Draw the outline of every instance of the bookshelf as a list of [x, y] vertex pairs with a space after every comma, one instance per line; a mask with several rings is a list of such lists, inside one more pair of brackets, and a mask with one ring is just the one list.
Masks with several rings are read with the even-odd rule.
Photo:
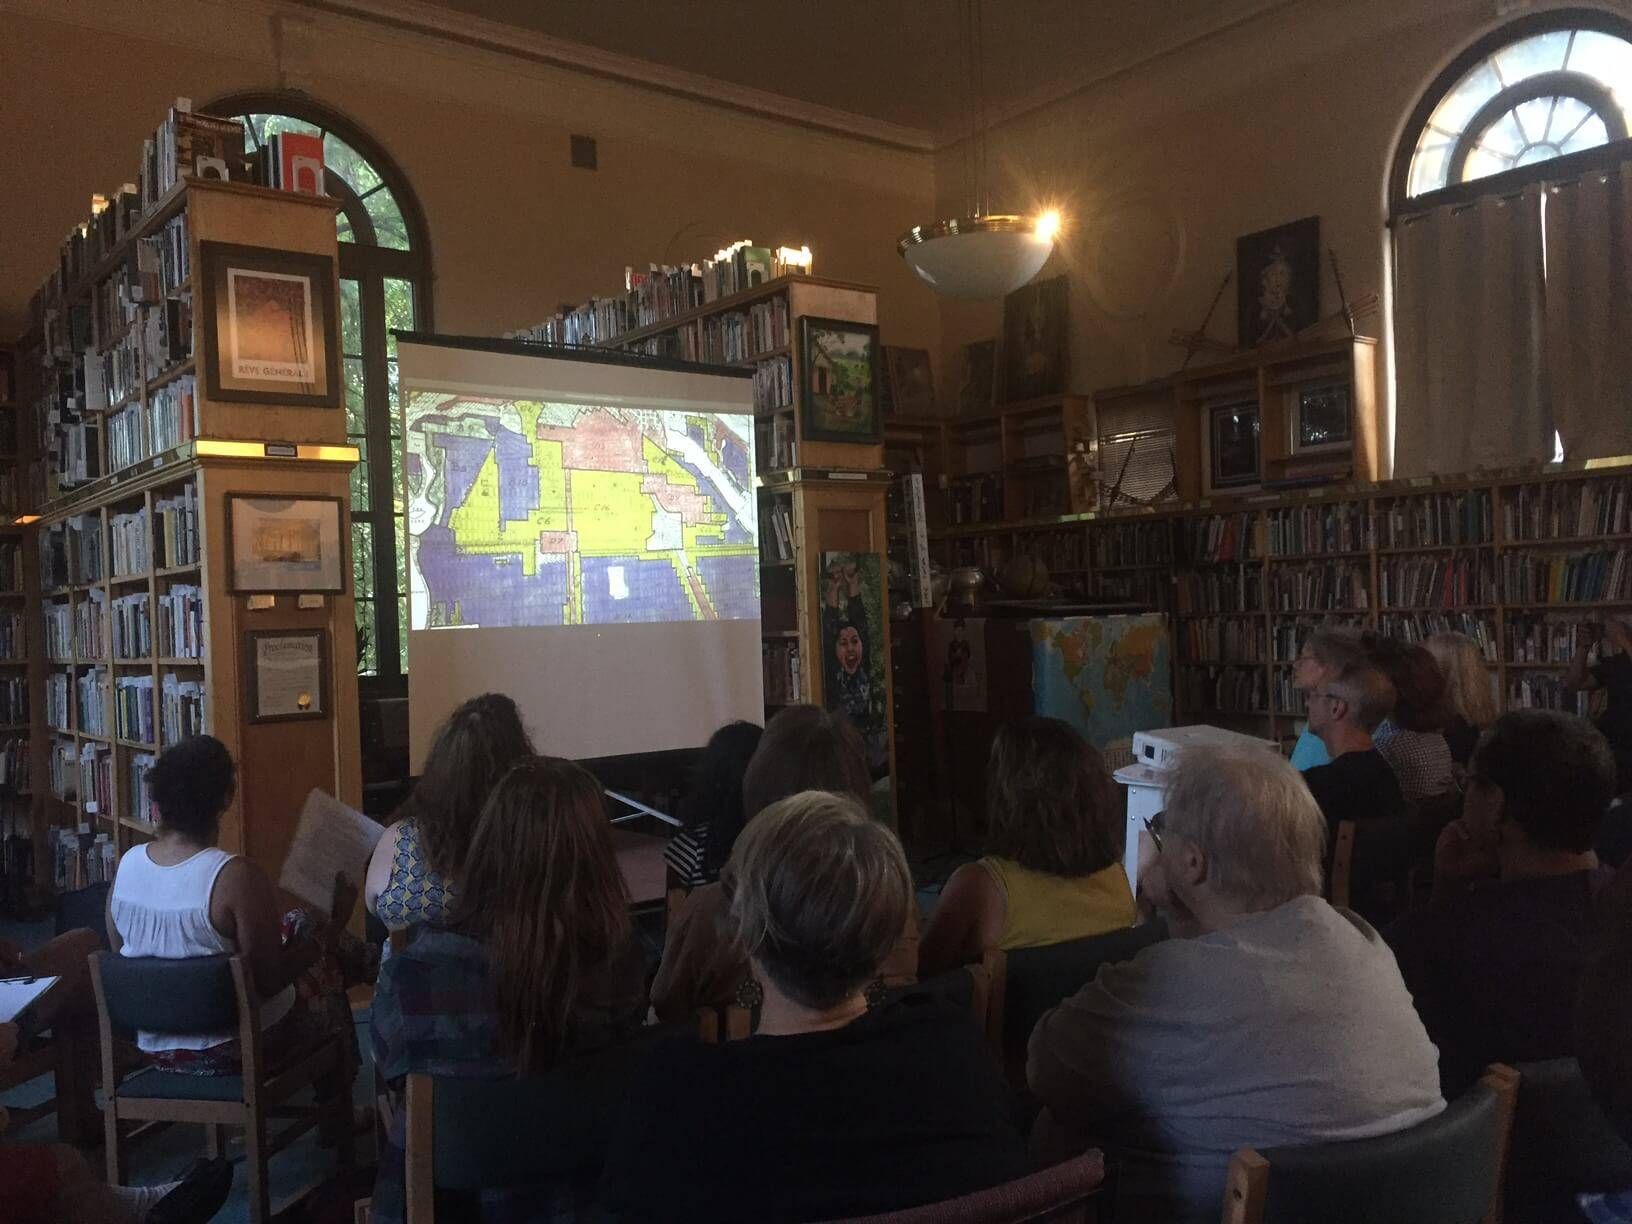
[[[19, 349], [29, 419], [19, 460], [27, 467], [20, 574], [31, 650], [27, 652], [36, 879], [51, 883], [49, 829], [66, 827], [105, 833], [120, 851], [150, 836], [145, 775], [163, 748], [202, 730], [223, 740], [239, 764], [238, 793], [221, 823], [221, 847], [249, 856], [276, 874], [306, 795], [315, 786], [361, 806], [353, 612], [351, 593], [250, 595], [233, 590], [228, 535], [229, 497], [240, 494], [338, 497], [344, 538], [349, 473], [358, 456], [346, 443], [343, 409], [222, 401], [207, 395], [195, 355], [205, 351], [208, 321], [192, 308], [202, 241], [230, 243], [336, 258], [335, 200], [177, 173], [167, 187], [119, 192], [71, 235], [55, 273], [34, 298], [34, 325]], [[248, 631], [322, 629], [327, 636], [329, 709], [319, 718], [263, 723], [248, 708]]]

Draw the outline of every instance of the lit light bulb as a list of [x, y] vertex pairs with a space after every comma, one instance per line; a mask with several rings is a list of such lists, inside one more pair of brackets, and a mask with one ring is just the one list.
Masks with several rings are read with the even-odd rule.
[[1056, 209], [1048, 209], [1040, 214], [1035, 222], [1034, 232], [1037, 238], [1051, 242], [1059, 233], [1062, 222], [1061, 213]]

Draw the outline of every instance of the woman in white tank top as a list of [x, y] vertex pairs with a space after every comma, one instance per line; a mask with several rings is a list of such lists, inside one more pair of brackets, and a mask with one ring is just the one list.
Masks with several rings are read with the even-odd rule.
[[[289, 921], [280, 915], [276, 891], [264, 873], [249, 861], [216, 848], [219, 818], [233, 796], [235, 767], [225, 747], [215, 738], [201, 735], [165, 751], [149, 774], [158, 837], [151, 843], [133, 848], [122, 857], [108, 900], [110, 942], [122, 956], [179, 959], [237, 953], [245, 960], [261, 1003], [261, 1019], [268, 1054], [315, 1037], [341, 1023], [350, 1032], [350, 1016], [335, 972], [313, 980], [325, 952], [332, 950], [332, 932], [324, 922], [301, 921], [311, 938], [284, 938]], [[136, 1044], [157, 1064], [170, 1070], [204, 1074], [236, 1074], [240, 1067], [236, 1032], [181, 1034], [139, 1032]]]

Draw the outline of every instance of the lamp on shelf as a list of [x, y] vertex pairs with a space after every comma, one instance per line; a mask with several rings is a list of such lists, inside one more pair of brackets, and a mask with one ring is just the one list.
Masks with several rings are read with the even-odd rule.
[[965, 171], [970, 213], [960, 218], [936, 221], [912, 227], [897, 241], [897, 250], [916, 275], [934, 291], [950, 296], [975, 299], [999, 298], [1023, 286], [1036, 276], [1051, 255], [1063, 220], [1058, 210], [1048, 209], [1033, 217], [989, 212], [986, 191], [986, 133], [981, 10], [981, 0], [963, 0], [964, 49], [967, 68], [970, 128], [966, 144]]

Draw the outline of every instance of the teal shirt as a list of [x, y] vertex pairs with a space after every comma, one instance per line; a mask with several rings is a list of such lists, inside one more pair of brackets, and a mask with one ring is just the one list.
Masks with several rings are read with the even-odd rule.
[[1329, 764], [1331, 759], [1326, 747], [1321, 739], [1306, 728], [1301, 733], [1290, 759], [1292, 765], [1301, 772], [1319, 766]]

